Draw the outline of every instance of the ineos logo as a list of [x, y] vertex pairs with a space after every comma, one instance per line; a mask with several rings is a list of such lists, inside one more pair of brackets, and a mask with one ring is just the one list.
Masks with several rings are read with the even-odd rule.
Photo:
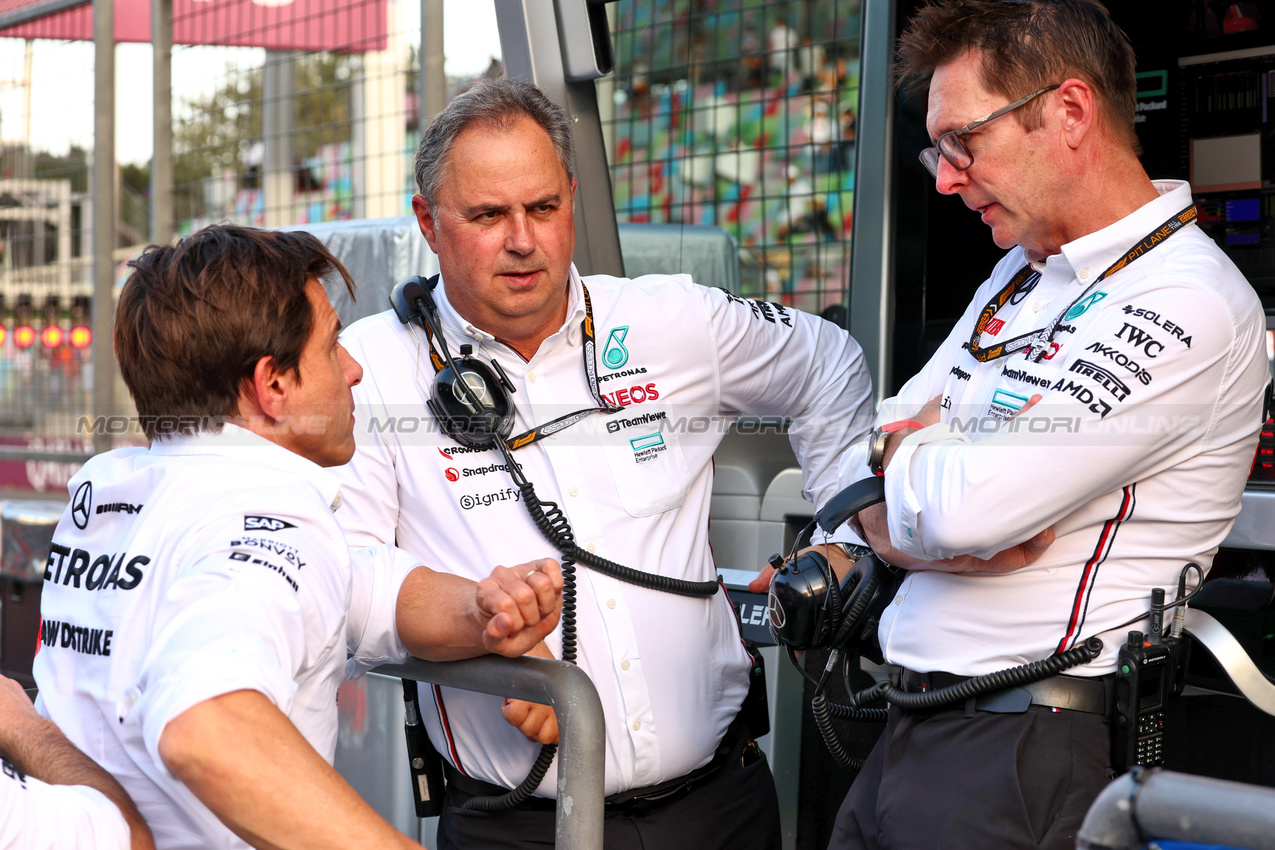
[[77, 490], [72, 500], [71, 515], [76, 526], [82, 530], [86, 528], [90, 517], [92, 505], [92, 487], [90, 481], [85, 481]]

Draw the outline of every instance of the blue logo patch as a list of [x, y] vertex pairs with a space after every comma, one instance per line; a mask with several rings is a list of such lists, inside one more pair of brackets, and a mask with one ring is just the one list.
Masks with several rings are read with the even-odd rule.
[[602, 356], [603, 364], [610, 369], [620, 369], [626, 364], [629, 358], [629, 353], [624, 344], [630, 326], [621, 326], [611, 330]]
[[1107, 297], [1107, 292], [1097, 291], [1086, 297], [1072, 307], [1064, 316], [1064, 320], [1070, 321], [1082, 315], [1092, 306]]

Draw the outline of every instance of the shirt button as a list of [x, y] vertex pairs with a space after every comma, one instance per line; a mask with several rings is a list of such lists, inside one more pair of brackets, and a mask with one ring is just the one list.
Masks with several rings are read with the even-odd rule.
[[1041, 312], [1044, 308], [1043, 302], [1039, 301], [1032, 301], [1031, 306], [1032, 310], [1037, 313]]
[[569, 495], [574, 496], [579, 496], [579, 491], [578, 487], [573, 486], [568, 489]]
[[627, 660], [622, 661], [620, 666], [622, 670], [626, 671], [630, 669], [630, 662], [631, 661]]
[[901, 606], [903, 603], [903, 596], [896, 596], [893, 601], [894, 606]]
[[536, 381], [536, 376], [534, 372], [530, 372], [529, 374], [528, 372], [528, 380], [533, 383]]
[[640, 720], [635, 720], [632, 725], [632, 728], [636, 731], [640, 730], [642, 723]]
[[597, 549], [595, 544], [590, 543], [586, 547], [587, 551], [591, 553], [596, 553]]
[[616, 605], [616, 601], [613, 599], [608, 599], [606, 603], [608, 609], [615, 609]]
[[1078, 276], [1080, 280], [1088, 280], [1090, 276], [1090, 273], [1088, 269], [1081, 269]]

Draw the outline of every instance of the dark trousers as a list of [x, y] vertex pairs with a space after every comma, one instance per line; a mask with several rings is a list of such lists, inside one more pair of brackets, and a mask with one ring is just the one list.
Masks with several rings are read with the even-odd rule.
[[1109, 728], [1101, 715], [1033, 705], [1024, 713], [1002, 714], [956, 708], [931, 714], [908, 715], [891, 706], [887, 727], [853, 784], [839, 812], [828, 850], [912, 850], [973, 848], [1071, 850], [1088, 807], [1111, 778]]
[[[604, 850], [778, 850], [781, 843], [778, 804], [772, 775], [763, 755], [745, 766], [735, 757], [709, 781], [682, 798], [641, 816], [607, 810], [604, 817]], [[554, 848], [555, 810], [540, 803], [498, 813], [461, 811], [459, 807], [471, 796], [449, 784], [437, 833], [437, 850], [469, 850], [539, 848]]]

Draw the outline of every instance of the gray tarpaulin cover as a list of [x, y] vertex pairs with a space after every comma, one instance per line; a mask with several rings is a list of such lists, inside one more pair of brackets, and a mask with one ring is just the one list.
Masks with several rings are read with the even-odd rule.
[[[438, 262], [421, 233], [414, 216], [329, 222], [285, 229], [306, 230], [319, 237], [349, 270], [357, 284], [356, 298], [353, 302], [340, 281], [327, 281], [327, 291], [343, 323], [347, 326], [358, 319], [389, 309], [388, 295], [396, 282], [414, 274], [429, 276], [438, 272]], [[738, 244], [728, 232], [713, 226], [658, 225], [622, 223], [618, 226], [626, 276], [633, 277], [655, 273], [690, 273], [696, 282], [707, 286], [720, 286], [738, 295], [740, 284]]]

